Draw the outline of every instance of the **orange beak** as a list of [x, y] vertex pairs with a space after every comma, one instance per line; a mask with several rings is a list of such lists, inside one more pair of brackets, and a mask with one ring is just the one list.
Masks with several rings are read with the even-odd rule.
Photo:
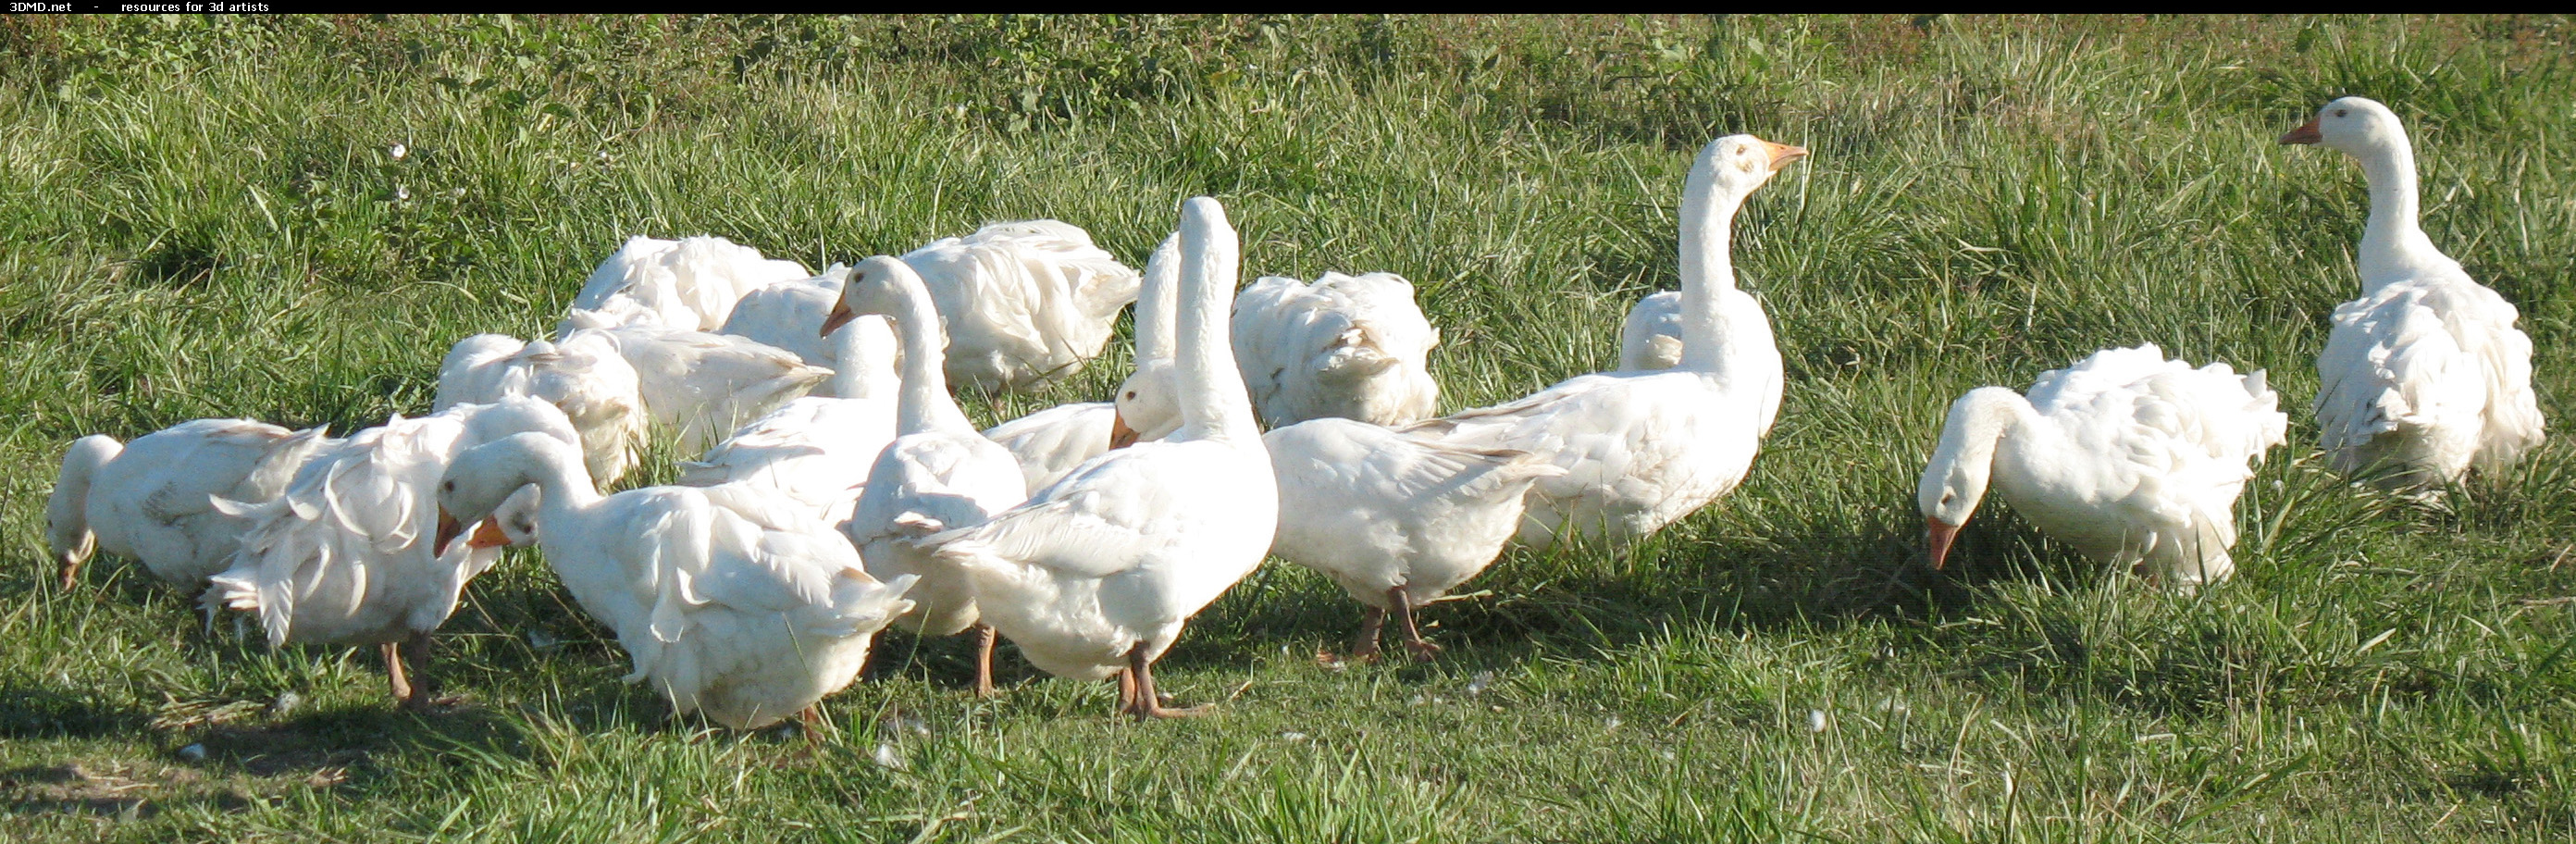
[[476, 549], [485, 549], [505, 547], [510, 544], [509, 536], [501, 529], [498, 518], [487, 518], [480, 523], [467, 540], [467, 546]]
[[1129, 427], [1124, 421], [1123, 416], [1114, 415], [1111, 433], [1110, 448], [1114, 450], [1130, 446], [1139, 440], [1139, 432]]
[[1932, 566], [1936, 570], [1942, 569], [1954, 539], [1960, 527], [1943, 522], [1936, 518], [1927, 518], [1927, 538]]
[[836, 301], [821, 326], [818, 336], [828, 336], [838, 329], [855, 320], [858, 315], [847, 306], [846, 302]]
[[2280, 137], [2279, 144], [2294, 144], [2313, 145], [2323, 142], [2318, 120], [2312, 117], [2310, 120]]
[[433, 546], [434, 553], [443, 556], [456, 538], [463, 533], [463, 526], [454, 515], [442, 506], [439, 511]]
[[1810, 154], [1808, 149], [1796, 146], [1765, 142], [1770, 155], [1769, 169], [1773, 172], [1777, 172], [1788, 164]]

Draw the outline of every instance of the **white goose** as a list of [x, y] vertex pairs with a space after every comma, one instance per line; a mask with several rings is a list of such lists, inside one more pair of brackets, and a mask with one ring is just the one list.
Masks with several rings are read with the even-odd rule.
[[497, 561], [501, 534], [487, 532], [484, 539], [440, 553], [432, 550], [438, 514], [431, 492], [451, 459], [464, 449], [519, 433], [558, 440], [569, 455], [580, 455], [579, 437], [559, 410], [537, 399], [514, 398], [490, 405], [462, 405], [418, 419], [395, 418], [312, 456], [277, 498], [258, 504], [218, 503], [218, 507], [248, 521], [228, 569], [213, 576], [200, 602], [210, 611], [224, 607], [256, 613], [271, 643], [382, 644], [395, 696], [406, 706], [420, 706], [435, 697], [434, 685], [425, 678], [431, 635], [452, 611], [465, 583]]
[[806, 365], [795, 354], [747, 338], [649, 325], [627, 325], [603, 331], [637, 375], [644, 407], [653, 422], [672, 432], [685, 452], [699, 453], [729, 433], [804, 394], [835, 374], [829, 369]]
[[1121, 707], [1138, 718], [1189, 714], [1160, 704], [1149, 666], [1176, 641], [1187, 620], [1259, 564], [1277, 526], [1277, 486], [1227, 341], [1226, 315], [1239, 259], [1237, 239], [1216, 200], [1200, 196], [1183, 203], [1181, 224], [1181, 284], [1176, 361], [1183, 426], [1167, 438], [1112, 451], [1085, 464], [1031, 500], [981, 525], [928, 537], [917, 544], [970, 573], [984, 620], [1016, 643], [1031, 663], [1052, 674], [1090, 679], [1121, 677]]
[[794, 261], [765, 259], [757, 249], [737, 245], [723, 238], [703, 236], [671, 240], [634, 236], [595, 269], [576, 298], [562, 330], [644, 324], [694, 331], [713, 331], [724, 324], [739, 299], [745, 294], [775, 282], [802, 279], [812, 275]]
[[[834, 397], [805, 395], [748, 424], [695, 460], [684, 463], [680, 483], [691, 486], [711, 486], [735, 481], [764, 485], [812, 508], [817, 517], [834, 526], [847, 520], [878, 454], [896, 437], [900, 381], [896, 372], [897, 344], [893, 330], [885, 318], [870, 315], [838, 329], [831, 336], [851, 338], [835, 356], [841, 367], [829, 382], [840, 385]], [[805, 333], [817, 335], [824, 314], [818, 313]]]
[[1158, 439], [1180, 426], [1179, 411], [1172, 398], [1175, 391], [1171, 361], [1175, 330], [1178, 240], [1176, 235], [1166, 238], [1147, 262], [1143, 287], [1135, 307], [1135, 372], [1120, 386], [1110, 402], [1070, 403], [1039, 411], [985, 430], [983, 434], [1011, 451], [1020, 464], [1031, 495], [1056, 481], [1080, 464], [1108, 450], [1140, 440]]
[[1466, 448], [1347, 419], [1325, 417], [1272, 430], [1263, 437], [1279, 487], [1279, 524], [1269, 553], [1325, 573], [1367, 608], [1351, 656], [1367, 660], [1378, 654], [1378, 633], [1389, 611], [1397, 613], [1406, 645], [1418, 659], [1428, 659], [1439, 649], [1419, 636], [1412, 609], [1428, 604], [1486, 568], [1518, 530], [1527, 491], [1540, 480], [1565, 474], [1565, 470], [1519, 451]]
[[547, 401], [563, 411], [581, 437], [587, 468], [605, 484], [624, 476], [644, 440], [650, 417], [645, 409], [638, 373], [620, 354], [619, 346], [609, 334], [594, 330], [574, 330], [552, 340], [522, 341], [506, 335], [484, 333], [456, 342], [441, 364], [432, 412], [463, 404], [491, 404], [510, 397], [532, 397]]
[[536, 522], [547, 561], [584, 610], [613, 630], [633, 661], [626, 682], [650, 681], [680, 715], [698, 711], [731, 728], [755, 729], [795, 714], [810, 720], [818, 700], [850, 683], [866, 660], [873, 635], [910, 604], [901, 598], [909, 581], [882, 583], [870, 577], [847, 541], [789, 499], [755, 486], [649, 487], [603, 497], [585, 475], [577, 452], [556, 439], [524, 433], [469, 450], [448, 467], [439, 491], [441, 545], [462, 532], [457, 526], [491, 511], [530, 484], [539, 490]]
[[2339, 472], [2372, 477], [2395, 486], [2436, 485], [2456, 481], [2472, 466], [2491, 471], [2509, 466], [2544, 439], [2544, 423], [2531, 383], [2531, 341], [2516, 325], [2518, 310], [2492, 290], [2479, 284], [2432, 244], [2418, 223], [2419, 190], [2411, 145], [2398, 116], [2377, 101], [2347, 96], [2327, 103], [2311, 121], [2281, 137], [2282, 144], [2323, 144], [2358, 160], [2369, 184], [2371, 209], [2355, 260], [2362, 284], [2362, 297], [2336, 306], [2327, 343], [2317, 363], [2321, 383], [2314, 402], [2322, 446]]
[[1231, 323], [1233, 351], [1262, 424], [1275, 427], [1323, 417], [1341, 417], [1382, 425], [1410, 424], [1430, 416], [1437, 408], [1438, 386], [1427, 371], [1427, 355], [1440, 338], [1416, 305], [1412, 283], [1395, 274], [1379, 272], [1354, 277], [1328, 271], [1310, 285], [1289, 277], [1263, 277], [1244, 290], [1234, 302]]
[[215, 507], [215, 498], [257, 503], [277, 497], [309, 455], [335, 442], [320, 428], [297, 431], [246, 419], [201, 419], [182, 423], [123, 444], [105, 434], [81, 437], [67, 449], [46, 507], [48, 547], [66, 590], [74, 585], [80, 565], [97, 549], [133, 560], [161, 579], [195, 590], [225, 567], [248, 523]]
[[1086, 231], [1055, 219], [988, 224], [968, 237], [940, 239], [900, 257], [925, 280], [948, 335], [946, 374], [951, 381], [985, 390], [1021, 389], [1077, 371], [1082, 363], [1098, 355], [1110, 334], [1115, 314], [1138, 296], [1139, 274], [1094, 245]]
[[2268, 449], [2284, 441], [2287, 421], [2261, 371], [2241, 377], [2223, 362], [2196, 369], [2181, 360], [2167, 360], [2152, 344], [2098, 352], [2067, 369], [2044, 372], [2025, 396], [1997, 386], [1972, 390], [1953, 404], [1938, 446], [1919, 480], [1918, 503], [1927, 520], [1931, 559], [1936, 569], [1943, 565], [1954, 537], [1991, 487], [2024, 518], [2090, 557], [2120, 566], [2134, 566], [2182, 591], [2228, 577], [2233, 570], [2234, 502]]
[[1681, 301], [1686, 344], [1681, 365], [1664, 371], [1603, 373], [1574, 377], [1519, 401], [1420, 423], [1412, 428], [1473, 448], [1525, 450], [1568, 472], [1539, 482], [1531, 491], [1518, 540], [1542, 548], [1564, 534], [1598, 535], [1623, 544], [1697, 510], [1742, 482], [1754, 456], [1782, 377], [1782, 361], [1760, 308], [1727, 308], [1724, 295], [1735, 283], [1729, 254], [1731, 218], [1747, 196], [1806, 150], [1736, 134], [1708, 143], [1690, 171], [1681, 210]]
[[979, 622], [977, 595], [963, 572], [931, 560], [929, 553], [902, 541], [948, 529], [972, 526], [1026, 499], [1025, 479], [1010, 452], [979, 434], [948, 392], [943, 369], [941, 323], [919, 276], [900, 260], [879, 255], [862, 262], [821, 330], [830, 331], [862, 314], [890, 317], [903, 344], [903, 375], [898, 395], [897, 436], [876, 455], [844, 532], [858, 549], [869, 572], [882, 579], [912, 576], [919, 580], [911, 592], [912, 608], [898, 623], [924, 636], [952, 635], [972, 627], [978, 636], [976, 693], [990, 696], [993, 631]]

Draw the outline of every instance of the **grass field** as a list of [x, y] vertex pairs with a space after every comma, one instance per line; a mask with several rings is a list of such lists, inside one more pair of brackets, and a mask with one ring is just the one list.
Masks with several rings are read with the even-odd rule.
[[[2333, 151], [2273, 143], [2333, 95], [2378, 97], [2410, 121], [2433, 240], [2523, 310], [2545, 414], [2567, 419], [2576, 363], [2576, 83], [2566, 18], [2456, 19], [393, 19], [0, 18], [0, 538], [0, 840], [629, 841], [2568, 841], [2576, 826], [2576, 455], [2563, 432], [2521, 467], [2422, 504], [2350, 487], [2324, 472], [2307, 406], [2327, 311], [2358, 290], [2349, 255], [2366, 211], [2359, 170]], [[630, 234], [719, 234], [813, 266], [899, 251], [997, 219], [1060, 217], [1139, 265], [1187, 195], [1220, 196], [1244, 236], [1246, 273], [1401, 272], [1447, 340], [1433, 356], [1446, 410], [1497, 402], [1614, 362], [1618, 318], [1636, 297], [1675, 284], [1675, 212], [1692, 152], [1737, 130], [1815, 150], [1752, 199], [1738, 223], [1737, 268], [1770, 309], [1790, 372], [1782, 419], [1742, 489], [1630, 552], [1514, 552], [1426, 618], [1449, 651], [1436, 664], [1322, 668], [1311, 655], [1346, 638], [1359, 609], [1321, 576], [1269, 565], [1201, 614], [1157, 674], [1186, 703], [1221, 702], [1213, 718], [1138, 725], [1111, 718], [1109, 687], [1040, 678], [1004, 651], [1005, 696], [969, 699], [963, 645], [887, 637], [868, 678], [825, 703], [839, 733], [820, 742], [712, 729], [619, 682], [625, 657], [524, 550], [472, 585], [440, 666], [467, 704], [429, 717], [391, 712], [372, 652], [264, 646], [133, 567], [102, 559], [67, 593], [43, 558], [42, 503], [64, 444], [92, 431], [130, 437], [191, 418], [240, 416], [347, 431], [428, 409], [438, 357], [463, 335], [548, 331], [590, 267]], [[2086, 563], [1990, 504], [1941, 575], [1926, 568], [1911, 491], [1949, 399], [1976, 385], [2027, 383], [2100, 347], [2139, 343], [2270, 373], [2293, 428], [2240, 503], [2239, 578], [2197, 596], [2173, 596]], [[980, 422], [1104, 394], [1126, 368], [1124, 343], [1048, 394], [969, 402]]]

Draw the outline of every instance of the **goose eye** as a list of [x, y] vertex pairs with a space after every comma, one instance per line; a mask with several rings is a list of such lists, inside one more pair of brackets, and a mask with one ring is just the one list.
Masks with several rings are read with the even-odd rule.
[[443, 481], [442, 488], [443, 490], [449, 492], [453, 492], [455, 488], [455, 484], [453, 480]]
[[1137, 397], [1137, 393], [1131, 390], [1126, 392], [1123, 397], [1127, 399], [1132, 400]]
[[2334, 116], [2340, 118], [2348, 116], [2348, 110], [2343, 109], [2339, 109], [2334, 112]]

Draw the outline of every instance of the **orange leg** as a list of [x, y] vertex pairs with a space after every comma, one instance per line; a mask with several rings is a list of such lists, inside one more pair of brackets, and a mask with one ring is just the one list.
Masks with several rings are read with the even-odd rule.
[[1406, 588], [1400, 584], [1389, 590], [1390, 602], [1397, 608], [1406, 645], [1417, 661], [1430, 662], [1442, 648], [1422, 639], [1416, 626], [1412, 608]]
[[392, 694], [399, 704], [409, 705], [415, 691], [407, 676], [399, 645], [393, 642], [387, 642], [380, 645], [380, 651], [386, 667]]
[[1128, 655], [1129, 667], [1126, 672], [1134, 677], [1134, 699], [1129, 702], [1126, 712], [1139, 720], [1159, 718], [1194, 717], [1208, 712], [1208, 706], [1184, 708], [1170, 708], [1162, 706], [1151, 676], [1149, 663], [1144, 654], [1146, 645], [1139, 643]]
[[1355, 637], [1350, 654], [1351, 661], [1374, 662], [1379, 656], [1380, 650], [1378, 640], [1388, 611], [1378, 607], [1366, 607], [1361, 625]]
[[979, 698], [990, 698], [996, 696], [997, 692], [992, 679], [992, 658], [998, 636], [997, 631], [988, 624], [977, 623], [971, 630], [977, 639], [977, 651], [975, 693]]

